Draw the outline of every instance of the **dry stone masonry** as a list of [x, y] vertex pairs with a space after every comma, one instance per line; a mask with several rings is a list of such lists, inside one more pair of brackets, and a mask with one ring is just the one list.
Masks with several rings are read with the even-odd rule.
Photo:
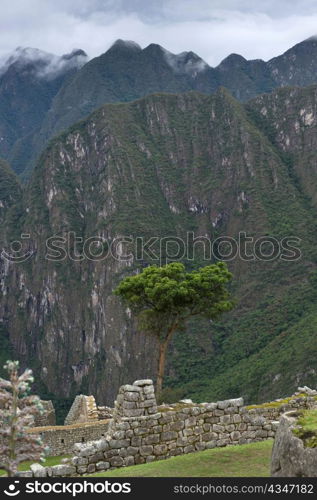
[[75, 399], [71, 408], [65, 420], [65, 425], [69, 425], [82, 422], [89, 422], [98, 421], [99, 417], [98, 412], [94, 396], [77, 395]]
[[312, 448], [306, 447], [301, 439], [293, 434], [293, 429], [296, 427], [297, 415], [295, 411], [282, 415], [274, 443], [271, 462], [271, 475], [274, 477], [317, 477], [317, 448]]
[[86, 443], [90, 441], [102, 438], [107, 435], [109, 425], [109, 421], [105, 420], [103, 421], [98, 421], [93, 423], [77, 424], [66, 426], [48, 426], [33, 428], [29, 431], [34, 434], [40, 435], [42, 442], [48, 447], [50, 456], [69, 455], [75, 443]]
[[[96, 430], [98, 439], [92, 437], [88, 443], [86, 437], [79, 439], [83, 425], [79, 424], [62, 428], [65, 433], [75, 433], [70, 442], [74, 443], [74, 437], [79, 436], [73, 448], [74, 455], [70, 462], [51, 467], [37, 467], [35, 471], [27, 472], [22, 475], [53, 476], [77, 476], [120, 467], [151, 462], [178, 455], [224, 446], [250, 443], [274, 437], [279, 424], [280, 414], [290, 409], [309, 408], [316, 405], [316, 395], [308, 393], [297, 393], [283, 404], [283, 400], [255, 407], [245, 407], [242, 398], [210, 403], [193, 404], [189, 399], [172, 405], [157, 406], [152, 380], [141, 380], [120, 388], [115, 405], [112, 420], [104, 421], [104, 427]], [[49, 445], [62, 453], [67, 453], [67, 449], [61, 448], [61, 434], [52, 430]], [[70, 412], [74, 419], [79, 405], [78, 401]], [[92, 429], [97, 426], [99, 422], [84, 424]], [[47, 443], [50, 435], [42, 433], [42, 439]], [[105, 435], [99, 440], [101, 429]], [[55, 436], [58, 443], [56, 448], [54, 442]], [[82, 405], [83, 399], [78, 398]], [[88, 435], [92, 435], [88, 430]]]
[[45, 401], [41, 400], [41, 402], [43, 409], [43, 413], [41, 414], [37, 414], [34, 419], [34, 426], [38, 427], [47, 426], [55, 426], [56, 424], [56, 418], [54, 406], [53, 407], [52, 401]]

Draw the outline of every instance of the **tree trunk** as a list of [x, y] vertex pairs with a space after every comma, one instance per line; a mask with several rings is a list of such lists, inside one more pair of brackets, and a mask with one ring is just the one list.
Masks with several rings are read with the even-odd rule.
[[167, 348], [169, 344], [171, 338], [178, 325], [176, 324], [172, 326], [168, 332], [166, 339], [161, 343], [160, 342], [159, 351], [158, 372], [157, 376], [156, 389], [156, 397], [159, 403], [162, 391], [163, 381], [165, 368], [165, 364]]
[[166, 352], [168, 344], [168, 340], [164, 341], [166, 342], [160, 344], [159, 351], [159, 355], [158, 370], [156, 388], [156, 396], [158, 401], [159, 401], [162, 391], [163, 379], [164, 375], [165, 367]]

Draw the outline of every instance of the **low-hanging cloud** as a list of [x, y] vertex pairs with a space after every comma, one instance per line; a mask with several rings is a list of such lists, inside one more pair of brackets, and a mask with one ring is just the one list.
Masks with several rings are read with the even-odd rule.
[[267, 60], [283, 52], [296, 43], [317, 33], [317, 6], [315, 0], [282, 0], [278, 2], [271, 0], [265, 2], [256, 0], [146, 0], [2, 0], [1, 5], [0, 32], [0, 61], [18, 46], [39, 48], [48, 52], [60, 55], [69, 52], [75, 47], [80, 47], [93, 57], [107, 50], [117, 38], [133, 40], [144, 47], [151, 43], [158, 43], [173, 53], [179, 53], [190, 50], [196, 53], [210, 65], [215, 66], [231, 52], [238, 53], [249, 59], [260, 58]]

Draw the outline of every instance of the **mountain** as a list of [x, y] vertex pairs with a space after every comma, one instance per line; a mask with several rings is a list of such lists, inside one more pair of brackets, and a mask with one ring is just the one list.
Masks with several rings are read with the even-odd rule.
[[33, 136], [42, 124], [43, 120], [51, 105], [52, 100], [64, 82], [74, 75], [87, 59], [86, 54], [80, 50], [75, 50], [71, 53], [60, 57], [30, 48], [18, 48], [5, 62], [0, 68], [0, 155], [10, 161], [14, 169], [18, 174], [22, 172], [27, 161], [31, 154]]
[[[131, 314], [111, 292], [122, 278], [156, 260], [147, 246], [143, 257], [135, 245], [138, 237], [148, 242], [150, 238], [178, 237], [186, 241], [189, 233], [212, 240], [223, 235], [238, 239], [241, 232], [254, 239], [244, 258], [235, 257], [227, 263], [235, 276], [232, 291], [237, 303], [235, 310], [214, 325], [204, 321], [193, 322], [186, 331], [177, 335], [169, 352], [167, 391], [173, 397], [186, 395], [194, 399], [243, 396], [250, 402], [266, 400], [285, 394], [291, 394], [298, 385], [316, 385], [316, 261], [316, 213], [313, 189], [306, 178], [314, 168], [313, 157], [310, 164], [303, 165], [314, 149], [317, 98], [316, 87], [305, 89], [282, 89], [242, 105], [223, 88], [209, 96], [197, 92], [151, 95], [133, 102], [107, 104], [51, 141], [40, 159], [24, 192], [14, 230], [30, 236], [24, 250], [29, 257], [25, 262], [15, 263], [2, 257], [0, 261], [0, 333], [10, 337], [11, 347], [24, 364], [31, 365], [40, 381], [38, 389], [41, 395], [66, 400], [78, 393], [94, 393], [100, 403], [112, 404], [119, 386], [136, 378], [153, 378], [156, 368], [155, 340], [137, 331]], [[265, 258], [252, 260], [255, 241], [264, 236], [274, 237], [273, 244], [280, 258], [270, 258], [270, 242], [263, 242]], [[300, 237], [301, 258], [288, 259], [292, 252], [281, 253], [283, 238]], [[202, 248], [198, 243], [194, 261], [189, 254], [183, 259], [189, 269], [206, 264]], [[6, 242], [12, 241], [12, 224], [6, 219], [3, 230]], [[139, 47], [118, 49], [139, 52]], [[160, 251], [156, 242], [151, 251]]]
[[[31, 49], [18, 50], [18, 56], [10, 57], [11, 65], [5, 65], [6, 71], [0, 80], [0, 101], [5, 110], [0, 109], [0, 136], [2, 140], [0, 144], [0, 154], [9, 160], [15, 171], [25, 177], [29, 175], [42, 151], [50, 139], [107, 102], [128, 102], [156, 92], [178, 93], [193, 90], [208, 94], [214, 93], [219, 87], [225, 87], [240, 101], [245, 102], [263, 93], [271, 92], [278, 87], [290, 85], [306, 86], [317, 82], [317, 40], [313, 37], [296, 45], [281, 55], [266, 62], [259, 59], [249, 61], [237, 54], [231, 54], [215, 68], [211, 67], [197, 55], [192, 52], [185, 52], [175, 55], [155, 43], [143, 49], [134, 42], [119, 40], [105, 53], [87, 62], [85, 54], [81, 51], [76, 51], [70, 55], [59, 58]], [[32, 79], [25, 81], [25, 72], [17, 68], [17, 59], [36, 61], [36, 70], [32, 69]], [[1, 94], [1, 87], [8, 90], [6, 94]], [[48, 83], [47, 74], [51, 75]], [[62, 73], [55, 72], [62, 69]]]
[[[20, 202], [22, 198], [22, 189], [18, 179], [9, 166], [4, 160], [0, 159], [0, 220], [1, 226], [7, 218], [8, 220], [8, 213], [12, 207], [16, 206]], [[0, 237], [0, 241], [2, 241], [2, 234]]]

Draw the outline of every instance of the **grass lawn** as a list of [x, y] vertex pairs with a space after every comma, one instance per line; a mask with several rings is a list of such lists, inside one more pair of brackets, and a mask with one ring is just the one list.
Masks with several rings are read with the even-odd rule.
[[164, 460], [141, 465], [126, 467], [104, 472], [93, 474], [92, 477], [204, 477], [270, 477], [270, 461], [273, 439], [260, 442], [246, 445], [232, 446], [207, 450], [200, 452], [174, 457]]
[[317, 447], [317, 410], [306, 410], [302, 412], [301, 411], [301, 415], [297, 422], [298, 428], [293, 431], [296, 435], [304, 441], [305, 446], [315, 448]]
[[[62, 455], [64, 456], [60, 456], [46, 457], [45, 462], [41, 463], [41, 465], [46, 466], [60, 465], [62, 459], [69, 457], [66, 455]], [[21, 463], [18, 468], [21, 471], [25, 471], [29, 470], [30, 466], [30, 465], [35, 462], [30, 461], [26, 461], [26, 462]], [[0, 476], [5, 476], [5, 472], [4, 470], [0, 470]]]

